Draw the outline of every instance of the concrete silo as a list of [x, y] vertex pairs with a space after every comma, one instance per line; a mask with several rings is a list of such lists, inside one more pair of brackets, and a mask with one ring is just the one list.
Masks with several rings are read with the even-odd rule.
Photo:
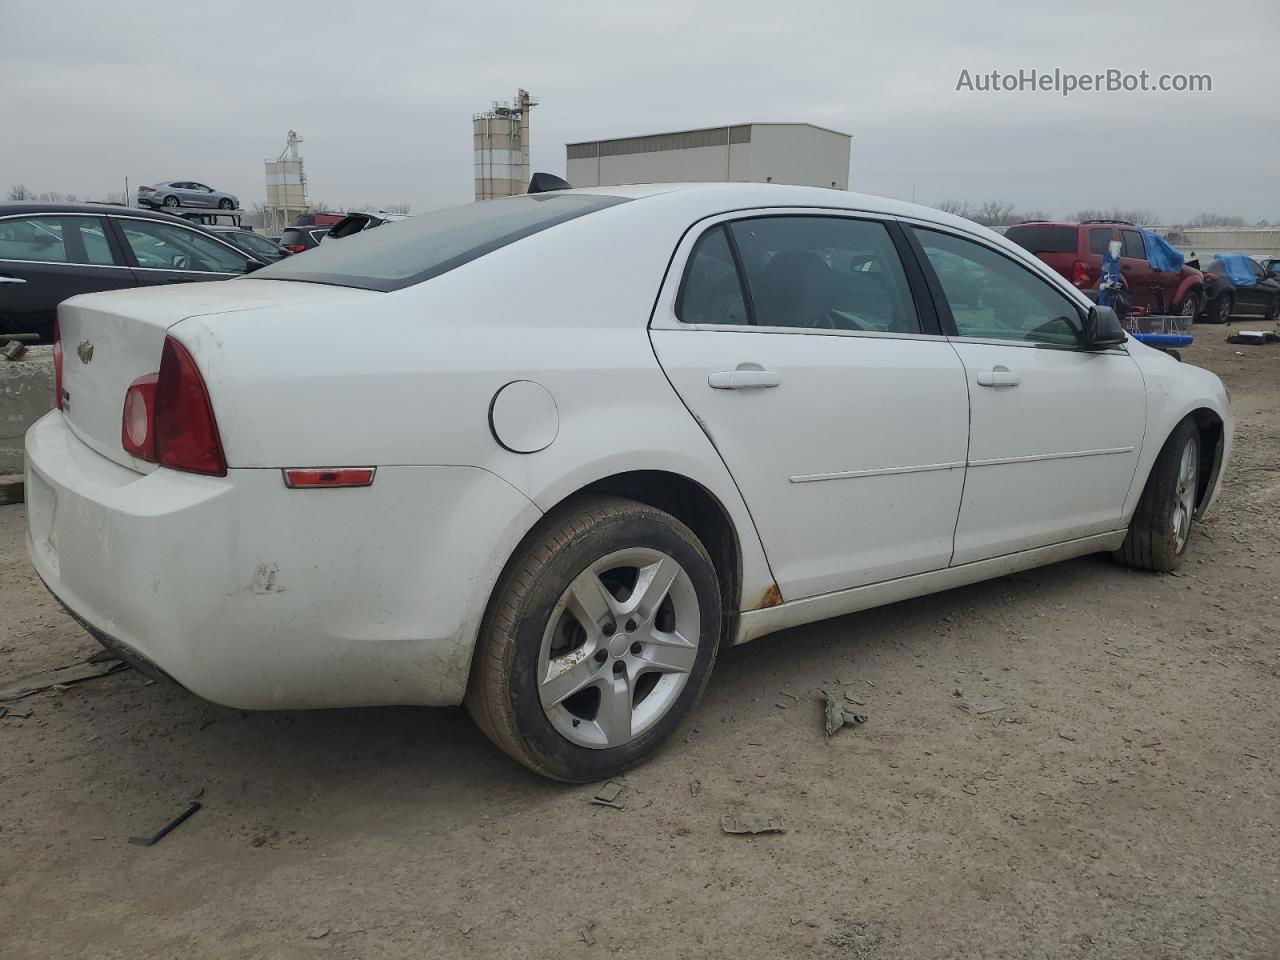
[[266, 174], [266, 196], [264, 226], [268, 233], [278, 234], [286, 227], [293, 224], [297, 215], [308, 212], [309, 204], [306, 193], [306, 180], [303, 168], [303, 162], [298, 151], [298, 145], [303, 139], [290, 129], [285, 148], [275, 161], [265, 160]]
[[529, 113], [538, 102], [526, 90], [520, 89], [513, 103], [494, 102], [490, 110], [473, 116], [475, 200], [525, 194], [530, 177], [529, 144]]

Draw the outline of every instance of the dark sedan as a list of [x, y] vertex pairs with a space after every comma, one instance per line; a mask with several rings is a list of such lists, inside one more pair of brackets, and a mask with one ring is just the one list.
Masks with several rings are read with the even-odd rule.
[[7, 334], [36, 334], [39, 342], [51, 342], [58, 303], [77, 294], [132, 287], [228, 278], [242, 275], [260, 267], [262, 262], [205, 230], [170, 215], [127, 207], [89, 204], [62, 204], [19, 201], [0, 203], [0, 340]]
[[1204, 268], [1204, 285], [1207, 301], [1205, 316], [1210, 322], [1225, 323], [1234, 317], [1263, 317], [1271, 321], [1280, 320], [1280, 283], [1252, 258], [1239, 254], [1217, 254]]
[[286, 250], [277, 243], [264, 236], [246, 228], [231, 226], [206, 226], [205, 229], [232, 244], [251, 256], [265, 264], [274, 262], [290, 255], [290, 251]]

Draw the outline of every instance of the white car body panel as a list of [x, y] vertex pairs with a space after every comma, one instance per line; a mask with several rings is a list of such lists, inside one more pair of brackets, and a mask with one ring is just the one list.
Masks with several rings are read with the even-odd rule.
[[[1059, 411], [1052, 448], [1133, 446], [1121, 505], [1068, 498], [1070, 536], [1046, 545], [1034, 515], [1053, 489], [975, 492], [967, 514], [959, 498], [972, 459], [964, 355], [980, 366], [993, 358], [944, 337], [823, 336], [678, 329], [668, 311], [690, 233], [700, 222], [735, 211], [823, 207], [940, 224], [998, 247], [1080, 302], [1080, 295], [1037, 260], [990, 231], [914, 205], [813, 188], [735, 184], [606, 188], [586, 192], [637, 198], [522, 239], [425, 282], [390, 293], [254, 278], [94, 295], [69, 301], [61, 310], [71, 411], [52, 411], [27, 434], [29, 552], [41, 577], [74, 614], [209, 699], [245, 708], [460, 702], [484, 611], [506, 561], [542, 514], [592, 483], [636, 471], [657, 471], [693, 481], [721, 506], [736, 539], [739, 593], [726, 642], [741, 642], [771, 630], [1117, 545], [1163, 439], [1188, 412], [1210, 411], [1223, 421], [1223, 457], [1230, 450], [1231, 416], [1218, 378], [1131, 343], [1102, 363], [1131, 363], [1145, 384], [1145, 404], [1130, 379], [1085, 402], [1053, 375], [1050, 351], [1022, 350], [1038, 391], [1032, 407]], [[129, 382], [156, 369], [166, 332], [190, 350], [207, 384], [229, 467], [226, 477], [199, 477], [135, 461], [119, 448], [121, 404]], [[519, 454], [497, 442], [488, 422], [490, 403], [512, 381], [532, 381], [552, 396], [556, 425], [546, 448]], [[783, 387], [753, 400], [741, 391], [702, 391], [720, 361], [783, 364]], [[289, 490], [282, 467], [376, 466], [373, 486], [346, 490]], [[974, 435], [987, 453], [1031, 449], [1037, 426], [1027, 422]], [[1007, 473], [1053, 487], [1068, 462], [1082, 488], [1098, 479], [1080, 457]], [[971, 563], [952, 555], [948, 521], [969, 520], [972, 553], [1018, 550]], [[840, 435], [842, 407], [867, 404], [887, 429]], [[77, 370], [76, 338], [96, 339], [94, 361]], [[1121, 395], [1134, 397], [1134, 410], [1098, 412]], [[800, 404], [764, 406], [789, 390]], [[1108, 490], [1122, 459], [1106, 465]], [[822, 474], [848, 474], [837, 479], [790, 481]]]
[[[1143, 381], [1137, 366], [1124, 350], [1091, 352], [1039, 348], [1020, 343], [968, 342], [957, 339], [954, 345], [968, 373], [970, 402], [969, 453], [963, 503], [955, 530], [956, 565], [1012, 553], [1060, 540], [1071, 540], [1125, 528], [1123, 509], [1141, 449], [1146, 417]], [[983, 386], [977, 377], [984, 372], [1007, 372], [1021, 380], [1016, 386]]]

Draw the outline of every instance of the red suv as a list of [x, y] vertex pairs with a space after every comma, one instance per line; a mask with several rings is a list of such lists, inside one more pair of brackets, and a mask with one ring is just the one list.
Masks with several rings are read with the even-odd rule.
[[1185, 265], [1177, 273], [1155, 270], [1149, 261], [1143, 235], [1135, 225], [1124, 221], [1098, 220], [1080, 223], [1030, 222], [1011, 226], [1005, 233], [1006, 238], [1024, 247], [1092, 298], [1096, 299], [1103, 256], [1112, 240], [1121, 242], [1120, 266], [1129, 308], [1152, 314], [1175, 314], [1197, 317], [1206, 304], [1201, 272]]

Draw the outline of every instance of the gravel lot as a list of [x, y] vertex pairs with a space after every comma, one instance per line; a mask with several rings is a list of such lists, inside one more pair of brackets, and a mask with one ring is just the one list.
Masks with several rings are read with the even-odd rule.
[[[705, 700], [680, 738], [626, 779], [621, 810], [589, 803], [595, 790], [538, 781], [491, 748], [460, 710], [385, 709], [253, 714], [217, 707], [128, 671], [13, 703], [31, 715], [0, 718], [0, 957], [452, 957], [900, 957], [1277, 958], [1280, 947], [1280, 347], [1231, 347], [1218, 328], [1201, 326], [1186, 356], [1225, 377], [1240, 423], [1227, 488], [1212, 518], [1196, 532], [1180, 576], [1143, 575], [1092, 557], [780, 634], [722, 654]], [[48, 597], [25, 561], [21, 506], [0, 507], [0, 683], [89, 657], [97, 645]], [[852, 695], [869, 721], [824, 739], [818, 689]], [[752, 838], [721, 833], [722, 814], [780, 815], [787, 832]], [[205, 807], [155, 847], [130, 846], [127, 836], [154, 832], [197, 795]], [[981, 695], [1008, 707], [973, 717], [956, 706]]]

